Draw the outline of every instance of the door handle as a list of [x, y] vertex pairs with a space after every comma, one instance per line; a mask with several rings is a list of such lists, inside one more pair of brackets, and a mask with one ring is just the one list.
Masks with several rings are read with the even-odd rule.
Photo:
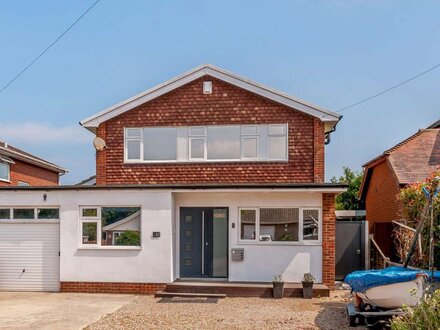
[[358, 249], [356, 252], [359, 256], [361, 254], [361, 250]]

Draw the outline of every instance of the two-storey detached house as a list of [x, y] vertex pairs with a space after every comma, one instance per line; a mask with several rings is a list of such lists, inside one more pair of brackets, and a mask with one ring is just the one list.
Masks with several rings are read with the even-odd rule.
[[341, 116], [323, 109], [211, 65], [203, 65], [118, 104], [81, 122], [82, 126], [96, 134], [95, 143], [100, 146], [96, 153], [96, 185], [64, 187], [57, 189], [47, 189], [48, 201], [54, 205], [60, 205], [61, 291], [123, 292], [154, 291], [177, 279], [214, 278], [232, 281], [269, 282], [274, 275], [282, 274], [286, 282], [299, 282], [304, 273], [311, 272], [319, 283], [334, 286], [335, 258], [335, 228], [334, 197], [346, 186], [324, 182], [324, 149]]

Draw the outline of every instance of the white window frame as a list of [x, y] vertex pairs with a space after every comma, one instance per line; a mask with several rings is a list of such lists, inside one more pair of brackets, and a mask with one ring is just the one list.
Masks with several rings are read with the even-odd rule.
[[[138, 205], [104, 205], [98, 206], [94, 205], [86, 206], [79, 206], [78, 237], [78, 249], [89, 249], [112, 250], [142, 250], [142, 241], [143, 237], [142, 232], [142, 206]], [[139, 208], [141, 212], [140, 217], [140, 235], [141, 239], [140, 246], [108, 246], [102, 245], [102, 220], [101, 216], [102, 212], [102, 208], [116, 208], [119, 207], [128, 207]], [[97, 244], [83, 244], [82, 240], [83, 228], [83, 223], [97, 223]], [[92, 217], [82, 216], [82, 209], [89, 209], [92, 208], [98, 208], [97, 217]], [[112, 236], [112, 242], [113, 240], [113, 234]]]
[[5, 178], [0, 178], [0, 181], [4, 182], [8, 182], [8, 183], [12, 182], [10, 180], [10, 164], [2, 162], [0, 162], [0, 166], [5, 166], [7, 170], [7, 176], [6, 180]]
[[[241, 207], [241, 205], [238, 209], [238, 228], [237, 232], [238, 238], [238, 245], [306, 245], [322, 245], [322, 207], [312, 207], [290, 206], [265, 206], [257, 207], [253, 206], [247, 207]], [[299, 210], [298, 233], [298, 241], [260, 241], [260, 209], [263, 208], [295, 208]], [[318, 240], [303, 240], [303, 210], [317, 210], [319, 219]], [[241, 210], [256, 210], [255, 238], [256, 239], [241, 239]]]
[[[124, 164], [131, 164], [180, 163], [192, 163], [196, 162], [207, 163], [238, 162], [289, 162], [289, 127], [288, 123], [282, 123], [278, 124], [246, 124], [242, 125], [236, 124], [217, 125], [189, 126], [178, 127], [174, 126], [163, 126], [163, 128], [187, 129], [186, 137], [179, 136], [177, 132], [176, 151], [176, 160], [144, 160], [144, 137], [143, 130], [146, 128], [156, 128], [160, 126], [148, 127], [128, 127], [124, 128]], [[208, 136], [207, 132], [207, 128], [213, 126], [240, 126], [240, 158], [234, 159], [208, 159], [207, 140]], [[270, 152], [270, 145], [269, 143], [270, 137], [277, 137], [275, 136], [285, 137], [285, 147], [286, 153], [284, 158], [269, 158]], [[244, 141], [247, 139], [257, 139], [257, 157], [244, 157]], [[191, 140], [203, 140], [204, 148], [204, 158], [195, 158], [191, 157]], [[140, 147], [140, 159], [128, 159], [128, 141], [139, 141]], [[270, 127], [281, 126], [285, 127], [286, 133], [270, 133]], [[140, 129], [140, 137], [128, 137], [127, 132], [128, 129]], [[257, 127], [257, 133], [244, 133], [244, 129], [248, 127]], [[191, 134], [191, 128], [203, 128], [203, 134]], [[186, 142], [180, 144], [179, 139], [186, 138]], [[180, 159], [178, 155], [186, 155], [185, 159]]]
[[[137, 163], [142, 162], [144, 161], [144, 157], [143, 136], [143, 128], [137, 127], [125, 127], [124, 130], [124, 162], [127, 163]], [[140, 143], [140, 158], [138, 159], [128, 159], [128, 141], [139, 141]], [[128, 136], [127, 131], [131, 129], [139, 129], [140, 131], [140, 136], [138, 137], [130, 137]]]
[[[207, 130], [205, 126], [191, 126], [189, 127], [188, 128], [188, 160], [191, 161], [207, 161]], [[194, 158], [190, 155], [192, 155], [191, 144], [192, 140], [203, 140], [203, 144], [204, 154], [202, 158]], [[200, 134], [193, 134], [191, 133], [191, 129], [195, 129], [196, 128], [202, 128], [204, 133]]]
[[[289, 128], [287, 122], [286, 124], [269, 124], [268, 126], [267, 139], [267, 156], [269, 159], [270, 151], [270, 137], [284, 137], [286, 138], [285, 145], [285, 157], [281, 158], [272, 158], [269, 160], [276, 161], [284, 161], [288, 160], [289, 154], [288, 146], [289, 142]], [[286, 132], [284, 133], [271, 133], [271, 128], [282, 125], [285, 127]]]
[[[307, 242], [314, 243], [321, 243], [322, 241], [322, 221], [323, 223], [322, 216], [322, 209], [317, 207], [304, 207], [306, 208], [301, 208], [300, 211], [301, 229], [300, 227], [301, 240], [307, 243]], [[318, 211], [318, 239], [316, 240], [304, 240], [303, 236], [303, 232], [304, 228], [303, 229], [304, 223], [304, 211]]]
[[[50, 219], [38, 219], [38, 209], [56, 209], [60, 210], [60, 206], [48, 206], [44, 205], [34, 206], [28, 206], [30, 205], [24, 206], [17, 205], [15, 206], [0, 206], [0, 209], [9, 209], [9, 219], [0, 219], [0, 223], [4, 222], [11, 223], [56, 223], [60, 221], [61, 216], [60, 212], [58, 218]], [[32, 209], [34, 212], [34, 218], [14, 218], [14, 209]]]

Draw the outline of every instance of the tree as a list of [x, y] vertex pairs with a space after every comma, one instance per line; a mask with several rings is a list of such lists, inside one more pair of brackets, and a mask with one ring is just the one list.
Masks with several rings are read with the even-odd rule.
[[116, 245], [131, 246], [140, 246], [140, 233], [136, 231], [126, 230], [117, 237], [116, 241]]
[[348, 185], [348, 190], [340, 194], [336, 198], [336, 210], [357, 210], [362, 209], [362, 204], [358, 197], [359, 195], [359, 191], [362, 180], [363, 175], [363, 171], [354, 171], [347, 167], [343, 167], [343, 175], [338, 178], [334, 177], [331, 180], [332, 183], [343, 183]]

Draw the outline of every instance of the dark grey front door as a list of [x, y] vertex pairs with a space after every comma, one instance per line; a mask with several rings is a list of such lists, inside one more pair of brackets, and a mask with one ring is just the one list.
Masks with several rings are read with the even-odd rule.
[[180, 277], [185, 278], [218, 277], [227, 277], [228, 265], [227, 266], [228, 254], [228, 237], [227, 233], [228, 227], [228, 212], [227, 208], [213, 208], [185, 207], [180, 209]]

